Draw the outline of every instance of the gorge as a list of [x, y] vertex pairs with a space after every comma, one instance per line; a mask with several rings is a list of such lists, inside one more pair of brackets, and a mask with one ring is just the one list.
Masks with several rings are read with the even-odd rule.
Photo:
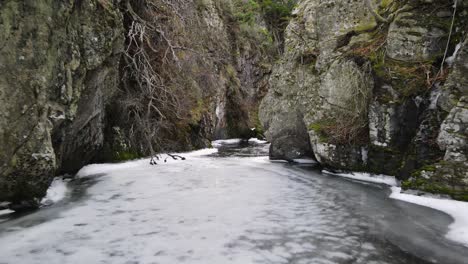
[[[214, 147], [213, 140], [259, 138], [268, 142], [256, 156], [268, 155], [271, 161], [283, 160], [293, 164], [299, 160], [315, 160], [319, 168], [334, 173], [358, 172], [395, 177], [404, 193], [468, 202], [468, 0], [122, 0], [0, 0], [0, 208], [26, 214], [40, 207], [55, 176], [76, 179], [76, 173], [89, 164], [102, 163], [118, 163], [150, 157], [154, 168], [181, 157], [167, 155]], [[239, 161], [239, 174], [248, 173], [248, 168], [267, 174], [247, 160]], [[327, 180], [312, 192], [324, 192], [339, 200], [343, 198], [340, 194], [321, 189], [334, 186]], [[463, 253], [456, 253], [452, 263], [462, 263]], [[293, 195], [270, 182], [264, 182], [264, 187], [272, 184], [286, 195]], [[296, 169], [282, 168], [283, 174], [296, 173]], [[358, 188], [350, 187], [349, 195], [358, 195]], [[442, 259], [447, 251], [441, 250], [435, 259]], [[436, 232], [444, 233], [439, 221]], [[310, 172], [321, 180], [322, 173]], [[400, 261], [410, 261], [404, 253]], [[264, 165], [266, 171], [275, 165]], [[363, 213], [373, 211], [365, 206]], [[235, 162], [222, 160], [220, 164]], [[363, 258], [360, 263], [372, 260]], [[308, 221], [311, 217], [298, 219]]]

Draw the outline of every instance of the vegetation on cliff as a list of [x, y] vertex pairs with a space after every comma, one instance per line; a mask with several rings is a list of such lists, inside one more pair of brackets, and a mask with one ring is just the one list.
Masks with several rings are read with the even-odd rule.
[[[337, 169], [365, 171], [394, 175], [406, 181], [404, 186], [432, 192], [448, 194], [457, 199], [464, 199], [467, 193], [466, 178], [466, 143], [460, 133], [466, 125], [463, 99], [467, 94], [465, 78], [458, 73], [464, 68], [468, 19], [465, 1], [405, 1], [401, 0], [363, 1], [330, 1], [326, 3], [312, 0], [299, 1], [293, 17], [286, 30], [284, 55], [279, 63], [275, 65], [270, 83], [271, 89], [262, 103], [260, 115], [272, 145], [271, 157], [282, 158], [286, 152], [279, 145], [287, 145], [292, 149], [306, 149], [310, 144], [315, 156], [322, 165]], [[420, 174], [428, 166], [435, 166], [436, 172]], [[291, 116], [298, 116], [299, 121], [292, 122]], [[297, 141], [302, 137], [309, 137], [307, 141]], [[461, 169], [455, 171], [454, 164]], [[296, 152], [300, 156], [305, 152]]]

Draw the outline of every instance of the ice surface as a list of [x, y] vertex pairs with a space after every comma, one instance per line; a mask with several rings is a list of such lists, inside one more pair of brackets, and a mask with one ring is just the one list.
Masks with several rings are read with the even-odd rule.
[[396, 186], [399, 184], [398, 183], [395, 177], [391, 176], [383, 175], [378, 175], [367, 173], [358, 172], [346, 173], [335, 173], [325, 170], [321, 171], [326, 174], [338, 176], [356, 180], [360, 181], [376, 183], [382, 183], [391, 186]]
[[424, 206], [432, 208], [446, 213], [454, 218], [454, 222], [449, 226], [449, 231], [446, 237], [452, 240], [468, 246], [468, 203], [464, 202], [447, 199], [442, 199], [430, 197], [418, 196], [410, 194], [401, 193], [401, 188], [397, 187], [392, 187], [392, 191], [391, 198], [400, 200]]
[[[441, 223], [445, 228], [444, 215], [432, 210], [417, 211], [420, 206], [409, 204], [403, 207], [388, 197], [381, 185], [364, 185], [334, 177], [328, 177], [308, 166], [269, 162], [268, 156], [258, 157], [233, 156], [225, 157], [213, 155], [217, 150], [210, 149], [184, 155], [186, 160], [164, 162], [152, 167], [146, 159], [117, 164], [90, 165], [80, 171], [80, 180], [93, 182], [79, 200], [76, 196], [61, 208], [47, 207], [27, 217], [0, 223], [0, 263], [17, 264], [132, 263], [246, 264], [333, 263], [377, 263], [382, 264], [421, 263], [408, 254], [407, 240], [417, 239], [418, 255], [465, 264], [459, 260], [466, 250], [443, 249], [448, 246], [442, 235], [414, 220], [419, 219], [436, 219], [442, 215]], [[89, 177], [98, 173], [101, 177]], [[47, 217], [49, 211], [54, 212]]]

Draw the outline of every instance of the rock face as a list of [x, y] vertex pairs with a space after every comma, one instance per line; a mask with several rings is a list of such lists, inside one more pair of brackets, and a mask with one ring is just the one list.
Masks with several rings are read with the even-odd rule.
[[106, 105], [117, 85], [119, 64], [119, 53], [122, 48], [124, 33], [120, 13], [111, 1], [57, 1], [53, 0], [19, 1], [10, 0], [0, 2], [0, 147], [0, 200], [10, 201], [16, 206], [34, 206], [38, 198], [42, 197], [57, 170], [68, 171], [77, 169], [91, 160], [96, 151], [103, 143], [103, 122]]
[[[163, 51], [152, 53], [150, 60], [160, 64], [155, 67], [169, 70], [160, 76], [170, 89], [177, 89], [184, 115], [173, 121], [157, 139], [167, 143], [164, 150], [186, 150], [208, 146], [213, 138], [249, 136], [252, 127], [260, 127], [257, 116], [259, 100], [266, 94], [272, 56], [262, 43], [256, 43], [264, 26], [241, 25], [235, 18], [236, 6], [232, 1], [177, 1], [172, 4], [168, 1], [151, 0], [154, 5], [146, 5], [144, 1], [98, 0], [29, 0], [25, 1], [5, 0], [0, 3], [0, 202], [8, 201], [13, 209], [36, 207], [55, 174], [72, 173], [90, 162], [122, 160], [148, 154], [137, 148], [147, 142], [131, 133], [128, 119], [122, 118], [122, 100], [128, 96], [122, 88], [122, 82], [132, 81], [125, 71], [128, 66], [123, 53], [129, 47], [128, 33], [133, 22], [129, 17], [135, 14], [140, 15], [150, 8], [154, 8], [157, 30], [163, 30], [150, 46]], [[164, 54], [164, 39], [179, 48], [175, 54], [178, 59], [170, 60]], [[249, 32], [256, 38], [248, 38]], [[129, 141], [138, 143], [130, 146]]]
[[[174, 130], [184, 133], [175, 140], [171, 149], [179, 150], [206, 147], [212, 138], [219, 139], [237, 137], [248, 137], [251, 133], [251, 128], [259, 127], [257, 115], [259, 102], [268, 89], [268, 76], [271, 69], [272, 53], [269, 47], [273, 43], [269, 43], [266, 28], [263, 24], [261, 17], [257, 14], [256, 23], [248, 24], [238, 21], [236, 14], [240, 12], [243, 5], [242, 1], [216, 1], [212, 0], [196, 1], [181, 1], [168, 6], [164, 1], [152, 0], [162, 6], [166, 6], [167, 10], [159, 9], [152, 10], [157, 14], [163, 15], [173, 18], [157, 21], [158, 26], [173, 45], [184, 47], [169, 61], [160, 60], [160, 64], [171, 69], [168, 73], [160, 73], [169, 85], [178, 86], [183, 94], [182, 99], [191, 111], [181, 114], [185, 120]], [[200, 135], [194, 139], [195, 134]]]
[[270, 90], [261, 105], [260, 118], [265, 128], [267, 137], [272, 143], [270, 157], [275, 158], [295, 158], [306, 155], [312, 150], [314, 156], [324, 166], [337, 169], [365, 171], [394, 175], [405, 181], [403, 187], [450, 195], [458, 199], [468, 200], [467, 192], [466, 125], [466, 100], [468, 86], [466, 81], [468, 45], [466, 41], [468, 22], [468, 2], [459, 0], [456, 9], [445, 1], [334, 1], [302, 0], [297, 5], [294, 16], [286, 30], [284, 55], [279, 63], [274, 66], [270, 82]]
[[409, 180], [404, 183], [404, 187], [424, 190], [424, 191], [447, 194], [457, 199], [468, 201], [468, 146], [467, 142], [468, 128], [468, 77], [466, 74], [468, 71], [468, 41], [466, 40], [460, 47], [458, 55], [455, 59], [452, 71], [446, 83], [441, 89], [433, 106], [444, 113], [448, 112], [448, 114], [442, 123], [435, 139], [442, 153], [441, 157], [437, 162], [424, 166], [419, 170], [415, 172]]

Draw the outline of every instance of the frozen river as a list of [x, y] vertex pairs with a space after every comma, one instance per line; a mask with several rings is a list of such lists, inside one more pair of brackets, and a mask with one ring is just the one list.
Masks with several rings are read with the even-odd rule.
[[218, 153], [208, 150], [186, 154], [186, 161], [172, 161], [151, 167], [146, 160], [114, 165], [89, 166], [80, 172], [81, 178], [69, 183], [70, 193], [58, 204], [24, 215], [0, 215], [0, 263], [22, 264], [35, 263], [60, 264], [77, 263], [146, 263], [176, 264], [181, 263], [215, 264], [232, 263], [244, 264], [255, 263], [426, 263], [468, 263], [468, 249], [444, 238], [452, 219], [447, 215], [431, 209], [391, 199], [389, 187], [377, 184], [362, 183], [323, 174], [312, 166], [269, 162], [266, 156], [268, 145], [252, 143], [248, 146], [221, 145]]

